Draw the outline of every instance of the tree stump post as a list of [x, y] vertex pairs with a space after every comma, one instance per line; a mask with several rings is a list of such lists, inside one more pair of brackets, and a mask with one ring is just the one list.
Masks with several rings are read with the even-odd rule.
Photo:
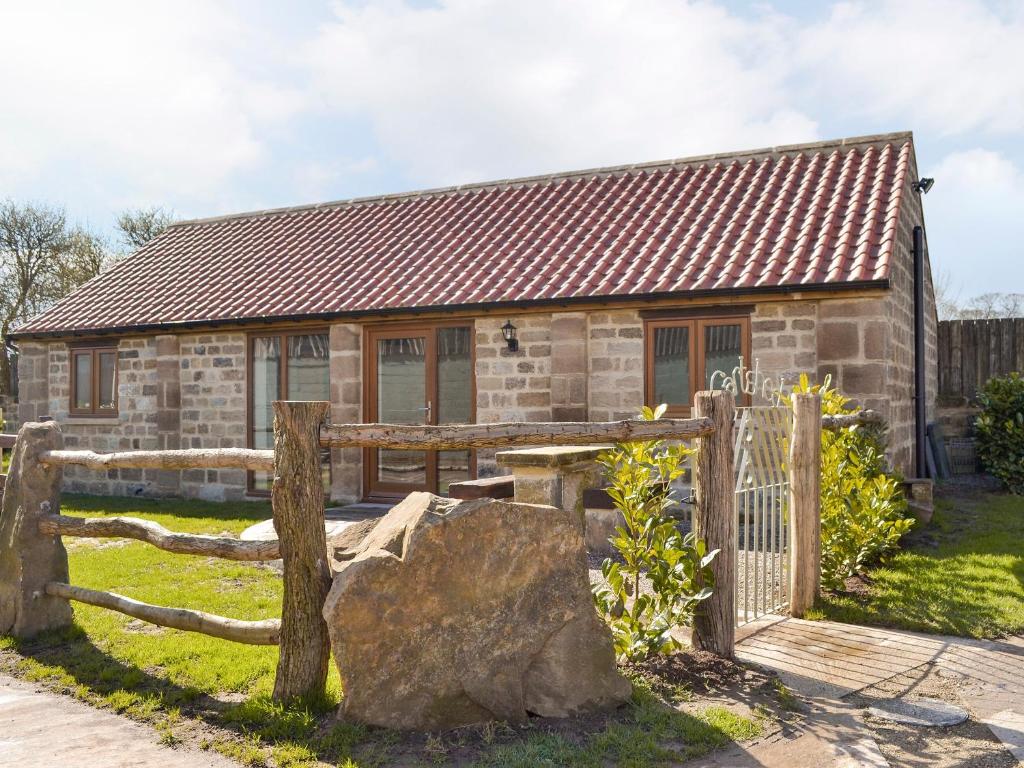
[[68, 565], [67, 554], [60, 537], [42, 534], [38, 528], [42, 516], [59, 512], [62, 468], [39, 463], [39, 454], [44, 451], [60, 449], [63, 441], [59, 426], [54, 422], [28, 422], [20, 429], [14, 448], [0, 513], [0, 635], [30, 637], [42, 631], [70, 625], [73, 611], [66, 600], [46, 594], [45, 586], [50, 581], [68, 582]]
[[329, 414], [330, 403], [320, 401], [302, 402], [274, 401], [275, 466], [272, 490], [273, 523], [279, 539], [283, 565], [283, 600], [279, 659], [273, 693], [274, 700], [284, 701], [299, 697], [316, 697], [325, 694], [330, 649], [327, 625], [323, 615], [323, 607], [332, 582], [325, 533], [324, 498], [318, 430]]
[[702, 391], [695, 394], [694, 416], [712, 419], [715, 432], [695, 440], [696, 453], [693, 460], [694, 514], [694, 533], [705, 541], [709, 551], [719, 549], [718, 554], [712, 564], [715, 581], [713, 596], [701, 603], [694, 619], [693, 647], [727, 658], [734, 657], [736, 615], [735, 606], [736, 584], [736, 521], [733, 424], [735, 410], [733, 394], [723, 391]]
[[793, 433], [790, 446], [789, 467], [789, 501], [790, 615], [801, 618], [816, 602], [820, 591], [821, 551], [820, 485], [821, 467], [821, 433], [822, 429], [821, 396], [817, 393], [793, 393]]

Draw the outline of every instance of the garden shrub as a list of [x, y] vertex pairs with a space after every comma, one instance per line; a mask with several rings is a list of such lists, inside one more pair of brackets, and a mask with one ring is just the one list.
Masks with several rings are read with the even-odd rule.
[[[822, 547], [821, 560], [822, 582], [826, 588], [837, 590], [843, 587], [845, 580], [896, 547], [900, 539], [914, 523], [896, 477], [887, 472], [885, 457], [885, 427], [852, 426], [839, 430], [822, 430], [821, 527]], [[810, 386], [806, 376], [802, 376], [793, 392], [818, 392], [822, 395], [822, 415], [850, 414], [856, 411], [848, 406], [849, 400], [831, 386], [829, 376], [822, 385]]]
[[[660, 441], [620, 443], [599, 455], [598, 462], [606, 469], [609, 486], [607, 492], [624, 519], [611, 542], [622, 560], [606, 559], [601, 567], [605, 582], [594, 587], [594, 596], [597, 607], [611, 627], [616, 653], [621, 659], [638, 660], [655, 653], [668, 653], [679, 648], [679, 643], [671, 634], [675, 628], [691, 624], [697, 605], [712, 595], [713, 577], [710, 565], [718, 550], [708, 553], [705, 542], [696, 539], [692, 533], [684, 536], [667, 512], [673, 502], [671, 484], [685, 472], [684, 463], [690, 449]], [[640, 417], [651, 421], [664, 415], [665, 405], [655, 410], [645, 407]], [[641, 578], [650, 580], [653, 595], [641, 590]]]
[[1024, 380], [1018, 372], [1004, 376], [991, 378], [978, 395], [983, 411], [976, 421], [978, 455], [985, 470], [1001, 481], [1009, 492], [1024, 496]]

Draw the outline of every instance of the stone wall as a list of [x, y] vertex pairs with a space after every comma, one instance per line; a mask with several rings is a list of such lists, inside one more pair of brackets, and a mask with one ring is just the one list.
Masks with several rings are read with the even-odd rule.
[[[808, 374], [813, 380], [817, 374], [817, 333], [818, 303], [814, 301], [794, 301], [790, 302], [763, 302], [756, 305], [751, 318], [751, 366], [757, 364], [759, 371], [780, 385], [787, 386], [797, 382], [801, 374]], [[755, 398], [756, 405], [761, 398]]]
[[[511, 316], [511, 321], [518, 329], [519, 348], [517, 352], [510, 352], [500, 330], [506, 319], [502, 316], [477, 319], [475, 323], [476, 352], [476, 418], [478, 423], [492, 423], [502, 421], [550, 421], [552, 417], [552, 316], [548, 314]], [[497, 471], [494, 459], [495, 450], [478, 450], [477, 455], [477, 470], [480, 477], [493, 476]]]
[[[33, 396], [31, 409], [36, 412], [32, 418], [48, 415], [60, 422], [66, 448], [89, 449], [102, 452], [155, 449], [159, 447], [159, 427], [157, 421], [157, 346], [155, 337], [123, 339], [118, 346], [118, 393], [119, 413], [117, 417], [86, 418], [70, 416], [70, 358], [68, 345], [61, 343], [46, 344], [48, 368], [46, 408], [41, 408], [38, 396]], [[64, 471], [64, 489], [70, 492], [117, 495], [164, 495], [177, 492], [175, 487], [168, 488], [165, 476], [155, 470], [115, 469], [103, 473], [78, 467], [67, 467]], [[34, 384], [31, 392], [38, 392]]]
[[38, 421], [42, 416], [47, 415], [49, 407], [49, 344], [33, 342], [21, 342], [18, 346], [19, 350], [18, 359], [19, 397], [17, 412], [17, 425], [30, 421]]
[[586, 312], [553, 314], [551, 321], [551, 418], [555, 421], [586, 421], [588, 413], [588, 320]]
[[644, 403], [644, 325], [639, 313], [633, 310], [595, 312], [588, 315], [588, 389], [587, 396], [588, 416], [590, 421], [609, 421], [635, 417]]
[[[330, 327], [330, 354], [331, 418], [334, 423], [358, 423], [362, 421], [362, 359], [361, 355], [362, 327], [354, 324], [335, 324]], [[362, 499], [362, 448], [331, 449], [331, 500], [340, 503], [353, 503]]]
[[[888, 381], [889, 400], [896, 405], [890, 415], [890, 448], [896, 464], [910, 477], [916, 474], [914, 455], [915, 433], [914, 319], [913, 230], [916, 225], [924, 225], [920, 193], [908, 191], [904, 196], [898, 224], [894, 258], [891, 268], [891, 289], [886, 299], [887, 315], [891, 324]], [[927, 419], [932, 422], [937, 416], [936, 408], [938, 381], [937, 319], [932, 278], [926, 241], [925, 246], [925, 355], [926, 371], [925, 386]], [[908, 171], [908, 178], [917, 179], [916, 161]]]
[[[180, 335], [181, 448], [246, 448], [246, 336], [242, 333], [202, 333]], [[181, 495], [209, 500], [236, 500], [245, 497], [247, 479], [245, 471], [229, 469], [183, 470], [181, 480]]]

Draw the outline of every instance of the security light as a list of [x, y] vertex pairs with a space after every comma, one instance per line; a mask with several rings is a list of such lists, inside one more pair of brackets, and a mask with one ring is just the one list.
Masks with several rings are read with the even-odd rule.
[[935, 183], [934, 177], [923, 177], [912, 184], [913, 190], [920, 193], [927, 194]]

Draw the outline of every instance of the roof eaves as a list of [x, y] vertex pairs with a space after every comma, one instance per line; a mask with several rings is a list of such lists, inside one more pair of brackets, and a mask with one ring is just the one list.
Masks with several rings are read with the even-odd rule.
[[613, 304], [677, 298], [681, 300], [717, 296], [721, 298], [765, 295], [883, 290], [890, 288], [890, 279], [884, 278], [855, 281], [827, 283], [808, 283], [721, 289], [708, 289], [640, 294], [626, 294], [603, 296], [582, 296], [529, 300], [522, 300], [343, 311], [309, 314], [238, 318], [229, 317], [164, 323], [149, 323], [121, 326], [10, 332], [7, 338], [13, 341], [147, 333], [162, 331], [169, 333], [181, 332], [197, 328], [266, 325], [287, 322], [353, 320], [394, 316], [409, 316], [478, 310], [521, 309], [537, 307], [575, 306], [581, 304]]

